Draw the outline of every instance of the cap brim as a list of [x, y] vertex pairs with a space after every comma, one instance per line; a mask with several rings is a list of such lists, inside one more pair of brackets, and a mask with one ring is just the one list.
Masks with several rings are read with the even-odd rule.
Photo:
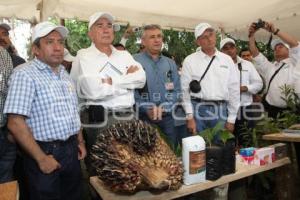
[[120, 26], [116, 24], [114, 24], [114, 20], [115, 20], [113, 16], [109, 13], [103, 12], [105, 13], [96, 13], [93, 15], [92, 16], [90, 19], [89, 26], [89, 30], [95, 23], [95, 22], [101, 18], [105, 18], [109, 20], [109, 22], [113, 24], [114, 26], [114, 31], [118, 31], [120, 30]]
[[12, 30], [11, 29], [9, 25], [5, 24], [0, 24], [0, 28], [1, 27], [7, 30], [8, 31]]
[[58, 31], [64, 39], [67, 38], [69, 32], [68, 29], [62, 26], [59, 26], [54, 29], [54, 30]]
[[35, 42], [38, 39], [46, 36], [53, 31], [56, 31], [60, 33], [60, 34], [63, 38], [63, 39], [67, 38], [69, 32], [68, 29], [62, 26], [55, 26], [57, 27], [52, 27], [47, 30], [45, 30], [45, 32], [41, 34], [31, 42]]

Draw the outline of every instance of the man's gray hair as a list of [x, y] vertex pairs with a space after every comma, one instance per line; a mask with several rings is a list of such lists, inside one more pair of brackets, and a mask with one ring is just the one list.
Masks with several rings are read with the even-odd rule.
[[143, 26], [142, 31], [142, 32], [141, 36], [144, 37], [145, 31], [150, 30], [156, 30], [154, 29], [162, 30], [160, 25], [156, 24], [151, 24]]

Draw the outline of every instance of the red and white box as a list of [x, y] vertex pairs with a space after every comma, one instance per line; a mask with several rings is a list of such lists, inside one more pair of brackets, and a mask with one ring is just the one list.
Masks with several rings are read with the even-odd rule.
[[255, 150], [254, 155], [254, 164], [260, 166], [269, 164], [274, 162], [275, 160], [275, 152], [274, 147], [263, 147], [265, 148], [260, 148]]
[[249, 165], [253, 165], [254, 163], [254, 156], [241, 156], [242, 162], [244, 164]]

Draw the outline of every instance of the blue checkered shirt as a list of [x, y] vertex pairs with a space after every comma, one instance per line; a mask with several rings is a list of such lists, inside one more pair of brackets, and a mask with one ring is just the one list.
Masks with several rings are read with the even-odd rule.
[[8, 87], [7, 86], [8, 81], [13, 69], [13, 65], [12, 60], [9, 54], [4, 48], [0, 47], [0, 127], [3, 127], [6, 123], [6, 118], [4, 114], [3, 113], [4, 105], [7, 94]]
[[14, 71], [9, 82], [9, 89], [4, 109], [4, 113], [11, 113], [26, 116], [26, 122], [31, 130], [35, 140], [42, 141], [66, 140], [71, 136], [78, 133], [80, 126], [80, 120], [78, 110], [78, 105], [75, 87], [71, 79], [62, 66], [59, 67], [59, 73], [55, 74], [49, 66], [37, 59], [34, 60], [25, 64]]

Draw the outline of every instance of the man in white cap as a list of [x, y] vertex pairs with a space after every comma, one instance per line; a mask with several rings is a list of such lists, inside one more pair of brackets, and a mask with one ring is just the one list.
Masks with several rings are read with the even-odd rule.
[[[222, 52], [230, 56], [234, 62], [236, 67], [239, 71], [240, 100], [240, 107], [237, 118], [235, 122], [234, 134], [236, 139], [236, 146], [241, 147], [239, 148], [252, 146], [252, 135], [244, 131], [245, 125], [246, 123], [247, 128], [254, 128], [254, 120], [255, 116], [253, 111], [254, 107], [252, 106], [253, 100], [252, 96], [256, 94], [261, 90], [263, 86], [263, 82], [260, 76], [252, 63], [242, 58], [237, 55], [238, 50], [236, 44], [234, 40], [230, 38], [226, 38], [220, 41], [220, 48]], [[229, 185], [229, 199], [247, 199], [246, 186], [246, 179], [242, 179], [237, 181], [231, 182]], [[257, 108], [254, 109], [257, 110]]]
[[0, 46], [1, 46], [7, 50], [11, 57], [13, 63], [13, 67], [15, 67], [21, 64], [25, 63], [25, 60], [18, 55], [17, 54], [16, 50], [11, 41], [9, 37], [9, 32], [11, 29], [9, 25], [5, 23], [1, 23], [0, 26]]
[[[183, 94], [183, 106], [187, 116], [187, 127], [191, 133], [195, 134], [209, 128], [215, 127], [217, 123], [222, 124], [224, 128], [232, 132], [234, 131], [234, 125], [239, 107], [240, 101], [240, 93], [239, 86], [238, 71], [230, 57], [216, 49], [216, 32], [209, 23], [199, 23], [195, 29], [195, 36], [197, 45], [202, 48], [186, 57], [183, 64], [181, 79], [181, 83]], [[216, 198], [222, 198], [221, 196], [227, 196], [228, 184], [225, 184], [214, 189]]]
[[85, 161], [90, 175], [95, 175], [95, 168], [91, 165], [90, 152], [92, 145], [96, 142], [96, 137], [102, 129], [111, 124], [118, 118], [124, 118], [128, 119], [133, 117], [134, 93], [134, 89], [143, 87], [146, 79], [144, 70], [140, 64], [134, 60], [132, 56], [126, 51], [122, 51], [118, 50], [111, 45], [114, 39], [114, 31], [118, 31], [120, 27], [114, 23], [114, 18], [110, 13], [102, 12], [97, 12], [90, 17], [88, 26], [89, 30], [88, 35], [92, 42], [91, 46], [85, 49], [79, 50], [71, 70], [71, 76], [76, 83], [78, 95], [82, 103], [81, 110], [85, 110], [88, 114], [85, 132], [88, 155]]
[[83, 138], [80, 129], [80, 122], [77, 98], [75, 87], [71, 79], [61, 64], [63, 60], [64, 52], [64, 41], [67, 36], [68, 31], [65, 27], [56, 25], [50, 22], [43, 22], [36, 25], [33, 30], [32, 39], [32, 51], [35, 56], [33, 60], [16, 69], [12, 75], [7, 98], [5, 104], [4, 111], [8, 116], [8, 127], [16, 141], [18, 142], [25, 152], [24, 159], [24, 165], [26, 177], [28, 181], [30, 200], [55, 199], [69, 199], [78, 200], [82, 199], [80, 185], [81, 177], [80, 160], [84, 158], [86, 154]]
[[272, 41], [271, 45], [274, 52], [275, 62], [271, 64], [263, 54], [259, 52], [256, 46], [255, 41], [255, 34], [257, 30], [255, 23], [252, 23], [249, 29], [249, 47], [256, 65], [255, 65], [258, 71], [263, 77], [265, 79], [266, 83], [265, 97], [263, 101], [264, 106], [270, 117], [276, 118], [278, 114], [282, 113], [287, 108], [287, 104], [282, 98], [282, 91], [280, 88], [285, 85], [293, 87], [294, 77], [294, 73], [295, 67], [300, 60], [300, 46], [298, 41], [292, 36], [284, 32], [277, 28], [273, 24], [269, 22], [265, 22], [263, 28], [271, 33], [278, 36], [281, 39], [276, 39]]
[[[233, 132], [240, 100], [238, 71], [230, 57], [216, 49], [216, 34], [214, 29], [208, 23], [201, 23], [195, 27], [195, 36], [197, 45], [202, 48], [185, 58], [182, 71], [181, 82], [183, 93], [183, 97], [184, 107], [187, 114], [187, 125], [190, 132], [194, 133], [203, 131], [207, 128], [214, 127], [218, 122], [222, 122], [225, 128]], [[192, 91], [190, 87], [193, 80], [200, 81], [196, 84], [201, 87], [200, 91]]]
[[236, 137], [237, 145], [241, 147], [247, 147], [252, 145], [252, 136], [246, 135], [243, 133], [243, 129], [246, 122], [248, 128], [253, 128], [254, 124], [253, 117], [252, 105], [253, 101], [252, 95], [256, 94], [263, 88], [263, 83], [261, 78], [252, 63], [239, 57], [237, 54], [237, 48], [234, 40], [230, 38], [226, 38], [220, 41], [220, 48], [222, 52], [230, 56], [234, 62], [236, 67], [239, 71], [240, 100], [241, 102], [238, 116], [235, 123], [235, 128], [234, 133]]

